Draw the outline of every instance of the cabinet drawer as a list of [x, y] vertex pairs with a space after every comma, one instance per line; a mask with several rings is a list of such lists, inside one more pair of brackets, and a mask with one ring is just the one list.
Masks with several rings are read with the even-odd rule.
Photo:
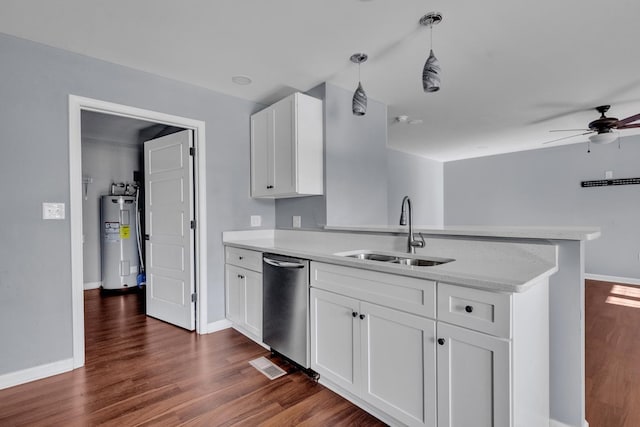
[[500, 337], [511, 338], [511, 295], [507, 294], [491, 292], [443, 283], [439, 283], [437, 300], [438, 320], [461, 326]]
[[311, 262], [311, 286], [362, 300], [426, 317], [435, 318], [435, 282], [421, 279], [354, 268], [322, 263]]
[[262, 271], [262, 253], [260, 252], [249, 250], [232, 247], [226, 247], [225, 252], [225, 263], [241, 267], [261, 273]]

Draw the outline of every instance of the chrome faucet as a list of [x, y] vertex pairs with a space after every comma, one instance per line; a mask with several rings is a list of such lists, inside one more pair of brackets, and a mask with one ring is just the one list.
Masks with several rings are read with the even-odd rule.
[[407, 225], [407, 208], [408, 210], [408, 224], [409, 228], [408, 232], [407, 253], [415, 253], [415, 248], [418, 247], [422, 248], [425, 246], [425, 242], [424, 238], [421, 233], [418, 233], [420, 237], [420, 240], [415, 239], [414, 237], [412, 221], [412, 210], [411, 201], [409, 197], [405, 196], [402, 201], [401, 209], [401, 213], [399, 225]]

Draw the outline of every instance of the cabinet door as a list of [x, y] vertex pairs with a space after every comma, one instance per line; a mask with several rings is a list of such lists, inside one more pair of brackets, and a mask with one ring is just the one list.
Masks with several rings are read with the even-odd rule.
[[437, 352], [438, 365], [437, 370], [438, 392], [438, 427], [506, 427], [510, 425], [511, 412], [510, 407], [510, 342], [480, 333], [439, 322], [437, 334], [438, 339]]
[[362, 302], [360, 308], [361, 335], [363, 380], [362, 398], [407, 425], [424, 426], [436, 426], [436, 376], [435, 321], [384, 307]]
[[244, 269], [243, 269], [227, 264], [225, 267], [226, 313], [227, 319], [237, 324], [242, 324], [244, 317], [244, 292], [243, 275]]
[[358, 301], [354, 299], [312, 288], [310, 293], [311, 301], [311, 368], [325, 378], [346, 390], [355, 393], [359, 393], [360, 375], [359, 319], [353, 315], [358, 315]]
[[251, 196], [256, 197], [267, 196], [273, 192], [272, 185], [273, 187], [272, 169], [268, 166], [272, 166], [273, 158], [273, 114], [271, 108], [267, 108], [251, 116]]
[[268, 168], [272, 167], [272, 182], [274, 194], [294, 194], [297, 190], [297, 163], [296, 122], [294, 113], [296, 96], [290, 96], [278, 102], [272, 106], [273, 122], [273, 153]]
[[244, 276], [242, 280], [245, 294], [244, 303], [244, 325], [248, 331], [261, 341], [262, 339], [262, 324], [263, 304], [262, 299], [263, 293], [262, 274], [247, 270], [242, 275]]

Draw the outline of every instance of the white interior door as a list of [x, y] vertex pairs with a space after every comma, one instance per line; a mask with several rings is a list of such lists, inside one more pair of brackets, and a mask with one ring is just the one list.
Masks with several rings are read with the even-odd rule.
[[189, 330], [195, 330], [195, 303], [191, 300], [195, 292], [194, 267], [194, 231], [191, 226], [191, 222], [194, 218], [193, 193], [193, 162], [190, 150], [193, 146], [193, 135], [190, 129], [144, 142], [145, 191], [146, 261], [146, 309], [148, 315]]

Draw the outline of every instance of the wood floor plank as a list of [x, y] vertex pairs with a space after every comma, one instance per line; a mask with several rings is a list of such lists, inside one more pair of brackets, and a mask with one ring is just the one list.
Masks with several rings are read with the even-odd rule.
[[585, 367], [586, 417], [590, 427], [635, 427], [640, 425], [640, 287], [607, 282], [587, 280], [585, 286]]
[[[309, 426], [346, 425], [379, 426], [383, 423], [297, 371], [271, 381], [248, 364], [250, 360], [263, 356], [270, 357], [270, 353], [238, 332], [229, 329], [206, 335], [197, 335], [144, 315], [144, 295], [136, 293], [102, 295], [99, 290], [85, 291], [85, 366], [74, 371], [0, 391], [0, 426], [177, 426], [181, 425], [208, 426], [305, 425]], [[282, 365], [288, 371], [292, 370], [290, 365]]]

